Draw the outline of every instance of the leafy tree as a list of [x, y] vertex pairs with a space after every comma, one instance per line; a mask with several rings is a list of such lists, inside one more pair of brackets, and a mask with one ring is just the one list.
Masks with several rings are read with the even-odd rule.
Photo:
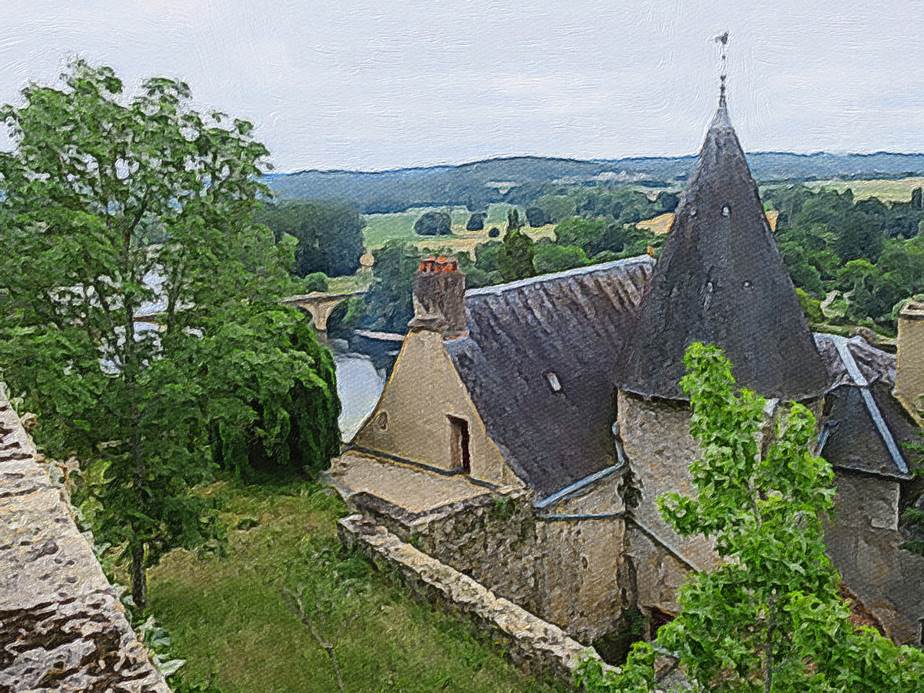
[[471, 214], [466, 224], [466, 230], [473, 231], [483, 230], [486, 216], [486, 212], [477, 212]]
[[512, 231], [517, 231], [523, 228], [524, 225], [519, 215], [519, 211], [515, 206], [508, 211], [506, 231], [508, 235]]
[[535, 248], [533, 262], [536, 272], [540, 274], [562, 271], [589, 264], [589, 259], [581, 247], [547, 243], [538, 243]]
[[666, 191], [660, 191], [656, 197], [655, 202], [656, 209], [659, 213], [674, 212], [679, 204], [680, 198], [678, 194]]
[[873, 262], [877, 260], [882, 250], [885, 239], [884, 235], [866, 215], [850, 214], [838, 226], [836, 233], [835, 250], [843, 262], [863, 258]]
[[356, 211], [344, 205], [328, 202], [288, 202], [280, 204], [263, 205], [256, 214], [257, 221], [268, 226], [279, 240], [285, 233], [297, 239], [294, 273], [300, 277], [320, 271], [329, 276], [351, 275], [359, 268], [360, 258], [364, 251], [364, 245], [362, 231], [365, 225], [363, 217]]
[[301, 290], [306, 293], [317, 292], [327, 292], [329, 284], [327, 275], [322, 272], [314, 272], [305, 276], [301, 286]]
[[805, 315], [808, 322], [813, 325], [816, 325], [824, 322], [824, 315], [821, 309], [821, 302], [816, 298], [801, 288], [796, 287], [795, 291], [801, 307]]
[[924, 210], [924, 191], [921, 187], [917, 187], [912, 190], [911, 199], [910, 203], [912, 208], [918, 210]]
[[534, 242], [531, 238], [521, 231], [522, 225], [517, 208], [513, 208], [508, 213], [508, 223], [507, 230], [497, 256], [498, 269], [504, 280], [508, 282], [534, 276], [536, 272], [533, 264], [534, 248]]
[[778, 247], [793, 283], [796, 287], [804, 290], [816, 296], [824, 296], [824, 286], [819, 270], [812, 264], [809, 252], [800, 244], [792, 242], [781, 242]]
[[393, 239], [375, 253], [374, 279], [370, 288], [364, 296], [366, 308], [361, 324], [369, 328], [397, 332], [404, 332], [413, 315], [413, 281], [421, 256], [420, 252], [413, 246]]
[[690, 466], [696, 497], [669, 493], [658, 499], [660, 513], [681, 536], [711, 536], [723, 563], [714, 570], [691, 575], [677, 595], [682, 612], [659, 630], [654, 644], [636, 642], [621, 673], [607, 673], [591, 660], [583, 665], [580, 678], [589, 691], [653, 691], [655, 651], [664, 651], [678, 657], [683, 672], [698, 690], [747, 691], [918, 691], [924, 672], [924, 653], [912, 647], [898, 647], [871, 628], [858, 628], [850, 621], [851, 609], [839, 594], [840, 577], [825, 553], [822, 517], [833, 509], [833, 472], [829, 464], [809, 452], [816, 425], [810, 410], [799, 403], [786, 406], [773, 417], [771, 441], [763, 440], [766, 401], [748, 389], [736, 393], [731, 364], [717, 347], [693, 343], [686, 355], [687, 374], [681, 382], [692, 406], [691, 432], [700, 445], [701, 457]]
[[[329, 460], [339, 452], [340, 436], [338, 422], [340, 403], [336, 396], [336, 377], [334, 360], [329, 350], [320, 344], [308, 320], [277, 322], [273, 313], [265, 312], [248, 325], [236, 324], [234, 332], [220, 333], [215, 338], [224, 342], [208, 344], [207, 348], [215, 348], [216, 367], [222, 387], [211, 395], [227, 398], [228, 404], [211, 420], [210, 437], [213, 459], [219, 467], [246, 476], [256, 472], [273, 472], [284, 467], [314, 473], [326, 467]], [[270, 342], [278, 353], [288, 356], [277, 364], [248, 360], [254, 353], [248, 344], [260, 339]], [[309, 379], [292, 381], [287, 371], [294, 361], [311, 363], [313, 371]], [[230, 358], [218, 352], [232, 350]]]
[[538, 206], [531, 206], [526, 208], [526, 216], [529, 226], [535, 228], [544, 226], [549, 223], [549, 219], [543, 209]]
[[576, 214], [577, 212], [577, 205], [574, 199], [570, 196], [566, 195], [548, 194], [537, 198], [533, 204], [534, 207], [540, 209], [546, 217], [546, 223], [558, 223]]
[[420, 216], [415, 223], [414, 230], [416, 234], [433, 236], [440, 235], [451, 235], [451, 217], [449, 213], [440, 211], [429, 211]]
[[578, 217], [573, 217], [563, 221], [556, 226], [555, 232], [557, 242], [564, 245], [581, 247], [588, 256], [592, 256], [606, 249], [617, 251], [622, 248], [607, 248], [606, 238], [610, 223], [603, 219], [589, 219]]
[[[2, 108], [15, 150], [0, 154], [0, 226], [4, 247], [17, 249], [0, 257], [0, 369], [13, 394], [40, 417], [36, 440], [54, 457], [76, 456], [84, 462], [84, 482], [78, 495], [100, 541], [120, 548], [130, 565], [133, 601], [142, 608], [146, 601], [145, 569], [173, 546], [202, 546], [217, 530], [204, 500], [191, 487], [210, 478], [209, 428], [246, 426], [260, 420], [271, 428], [264, 440], [282, 439], [289, 423], [287, 403], [300, 388], [309, 393], [318, 420], [300, 419], [298, 425], [327, 431], [338, 406], [326, 358], [296, 310], [280, 305], [279, 298], [292, 290], [288, 269], [295, 253], [293, 242], [276, 243], [264, 227], [252, 223], [266, 149], [251, 138], [252, 125], [217, 114], [204, 116], [191, 109], [187, 84], [153, 77], [130, 99], [113, 70], [75, 61], [58, 88], [32, 85], [24, 90], [24, 106]], [[330, 455], [333, 446], [321, 443], [310, 453], [316, 465]], [[144, 311], [159, 313], [146, 324], [135, 321]], [[253, 379], [252, 389], [238, 389]]]

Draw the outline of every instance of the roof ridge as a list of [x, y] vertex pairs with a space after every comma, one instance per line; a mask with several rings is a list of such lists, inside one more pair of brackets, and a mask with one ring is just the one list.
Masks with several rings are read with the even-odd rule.
[[866, 408], [876, 428], [877, 432], [885, 445], [896, 467], [904, 474], [909, 474], [908, 466], [891, 431], [886, 423], [881, 411], [872, 394], [868, 380], [863, 375], [848, 345], [851, 340], [839, 335], [830, 335], [848, 373], [855, 382], [854, 386], [859, 388]]
[[654, 263], [653, 259], [645, 254], [608, 262], [573, 268], [568, 270], [531, 277], [506, 283], [470, 289], [465, 292], [465, 297], [489, 295], [499, 295], [504, 292], [559, 279], [607, 271], [617, 267], [641, 264]]

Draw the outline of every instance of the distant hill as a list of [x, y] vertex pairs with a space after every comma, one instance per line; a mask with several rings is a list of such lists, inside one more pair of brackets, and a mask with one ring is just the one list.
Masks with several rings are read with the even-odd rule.
[[[411, 207], [451, 205], [465, 205], [478, 210], [491, 202], [508, 201], [516, 203], [530, 200], [544, 187], [554, 183], [570, 184], [600, 180], [677, 183], [687, 176], [695, 160], [693, 155], [677, 157], [640, 157], [609, 160], [584, 160], [538, 157], [510, 157], [453, 165], [398, 169], [378, 172], [313, 170], [267, 176], [267, 183], [282, 199], [321, 199], [347, 202], [365, 213], [401, 211]], [[748, 159], [755, 177], [762, 182], [786, 180], [800, 181], [836, 178], [894, 177], [924, 174], [924, 154], [903, 154], [883, 152], [867, 154], [851, 154], [763, 152], [749, 155]]]

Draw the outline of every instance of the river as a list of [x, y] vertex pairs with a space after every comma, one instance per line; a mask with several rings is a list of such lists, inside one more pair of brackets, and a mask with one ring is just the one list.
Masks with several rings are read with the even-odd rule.
[[328, 344], [333, 352], [336, 367], [337, 389], [341, 404], [341, 412], [339, 423], [342, 439], [350, 440], [374, 408], [382, 392], [387, 374], [385, 367], [376, 365], [369, 356], [348, 350], [347, 342], [333, 338]]

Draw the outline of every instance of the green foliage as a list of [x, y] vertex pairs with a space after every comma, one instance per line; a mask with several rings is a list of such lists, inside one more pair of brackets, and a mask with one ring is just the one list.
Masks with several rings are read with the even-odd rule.
[[301, 285], [301, 288], [304, 293], [319, 292], [327, 292], [329, 284], [327, 275], [322, 272], [313, 272], [306, 275]]
[[[286, 466], [313, 473], [326, 467], [330, 459], [339, 452], [340, 437], [338, 425], [340, 406], [336, 393], [335, 365], [330, 351], [319, 343], [313, 329], [306, 319], [292, 321], [280, 311], [277, 315], [267, 312], [256, 315], [250, 324], [235, 324], [202, 339], [205, 361], [215, 363], [213, 374], [222, 387], [210, 396], [219, 402], [210, 419], [213, 459], [220, 468], [247, 475], [257, 472], [275, 472]], [[256, 352], [251, 345], [263, 339], [262, 349]], [[304, 374], [293, 382], [292, 372]]]
[[540, 243], [536, 245], [533, 262], [537, 274], [543, 274], [571, 269], [589, 264], [589, 260], [583, 249], [579, 247], [549, 243]]
[[365, 223], [361, 215], [347, 206], [328, 202], [286, 202], [286, 203], [261, 205], [255, 216], [257, 222], [264, 224], [270, 228], [277, 240], [288, 234], [297, 240], [294, 270], [295, 274], [302, 277], [319, 272], [332, 276], [352, 275], [359, 267], [359, 260], [364, 251], [362, 231]]
[[[76, 61], [58, 88], [30, 85], [24, 92], [24, 106], [2, 109], [15, 149], [0, 155], [0, 223], [4, 247], [17, 250], [0, 256], [0, 369], [13, 394], [23, 398], [25, 408], [38, 414], [37, 442], [54, 457], [77, 456], [83, 463], [84, 481], [77, 495], [99, 541], [118, 547], [131, 566], [133, 600], [141, 608], [145, 603], [145, 569], [173, 546], [198, 547], [220, 534], [208, 500], [190, 490], [211, 477], [208, 428], [264, 422], [260, 435], [271, 441], [286, 428], [285, 398], [298, 387], [331, 399], [314, 425], [325, 431], [338, 405], [313, 336], [299, 331], [305, 322], [296, 310], [280, 306], [278, 298], [293, 291], [288, 273], [295, 243], [275, 241], [264, 227], [252, 223], [266, 149], [251, 138], [252, 125], [217, 114], [204, 116], [190, 109], [190, 91], [183, 82], [153, 77], [129, 100], [113, 70]], [[135, 315], [157, 304], [156, 323], [135, 323]], [[237, 387], [260, 373], [252, 390]], [[289, 341], [299, 335], [297, 349]]]
[[[508, 230], [498, 251], [497, 260], [498, 270], [504, 281], [508, 282], [530, 277], [535, 275], [536, 271], [533, 262], [535, 242], [518, 228], [520, 227], [512, 225]], [[514, 208], [511, 213], [514, 217], [515, 223], [520, 224]]]
[[419, 235], [426, 235], [430, 236], [447, 235], [451, 235], [451, 217], [449, 213], [438, 211], [429, 211], [420, 216], [414, 225], [414, 232]]
[[[549, 194], [538, 197], [533, 204], [534, 207], [539, 209], [543, 214], [545, 219], [545, 223], [558, 223], [576, 214], [577, 210], [576, 202], [572, 197], [565, 195], [559, 195]], [[530, 224], [533, 226], [541, 225], [540, 224]], [[528, 216], [529, 210], [526, 211]]]
[[795, 291], [801, 307], [806, 317], [807, 321], [811, 324], [818, 324], [824, 322], [824, 315], [821, 309], [821, 302], [806, 291], [800, 288], [796, 288]]
[[520, 217], [518, 208], [514, 207], [508, 210], [506, 232], [508, 234], [512, 231], [517, 231], [523, 228], [524, 224]]
[[373, 284], [365, 295], [365, 316], [360, 320], [363, 326], [373, 329], [397, 332], [403, 332], [413, 316], [413, 280], [421, 257], [420, 253], [414, 246], [397, 241], [389, 241], [385, 246], [375, 252], [375, 263]]
[[550, 223], [549, 218], [543, 208], [536, 206], [531, 206], [526, 208], [526, 215], [529, 226], [534, 228], [541, 227], [549, 223]]
[[779, 211], [777, 239], [779, 249], [795, 286], [819, 298], [834, 290], [841, 292], [847, 302], [842, 321], [857, 324], [873, 324], [886, 329], [894, 329], [896, 304], [924, 286], [924, 240], [917, 228], [924, 219], [924, 212], [912, 202], [894, 202], [886, 204], [873, 197], [856, 203], [849, 190], [839, 193], [828, 190], [815, 192], [803, 187], [791, 186], [766, 190], [765, 200]]
[[656, 648], [678, 657], [686, 677], [701, 689], [724, 691], [867, 690], [918, 691], [924, 672], [924, 653], [911, 647], [899, 647], [873, 630], [852, 625], [849, 605], [839, 596], [840, 577], [826, 555], [822, 519], [833, 508], [833, 472], [829, 464], [809, 451], [816, 430], [812, 412], [801, 404], [788, 404], [766, 421], [767, 401], [748, 390], [736, 391], [731, 364], [717, 347], [696, 343], [688, 349], [682, 387], [689, 396], [692, 410], [691, 433], [698, 443], [702, 456], [689, 466], [696, 496], [668, 493], [658, 499], [660, 513], [681, 536], [710, 536], [723, 563], [716, 569], [692, 575], [677, 594], [681, 611], [675, 620], [659, 629], [655, 644], [638, 644], [620, 674], [606, 674], [589, 662], [581, 672], [588, 690], [651, 690], [652, 660]]
[[483, 230], [486, 216], [486, 212], [476, 212], [471, 214], [466, 224], [466, 230], [473, 231]]

